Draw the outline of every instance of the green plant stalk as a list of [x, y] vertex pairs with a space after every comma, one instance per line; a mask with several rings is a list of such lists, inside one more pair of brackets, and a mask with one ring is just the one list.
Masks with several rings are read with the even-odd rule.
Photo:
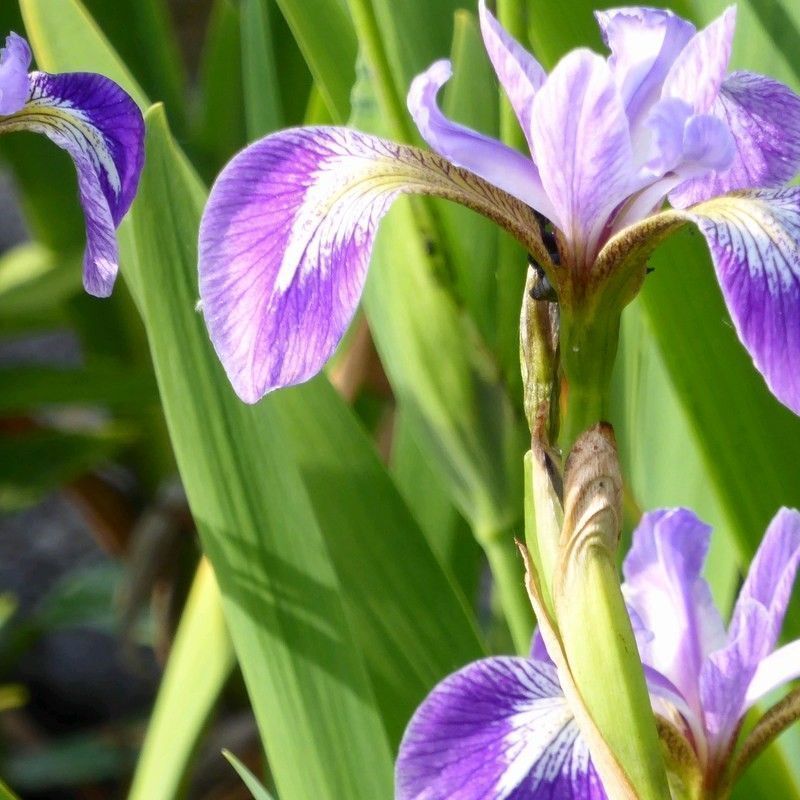
[[478, 538], [486, 554], [504, 614], [517, 652], [523, 655], [529, 653], [534, 626], [534, 618], [525, 588], [523, 568], [518, 553], [510, 537], [503, 530], [502, 534], [495, 533]]
[[[570, 669], [588, 711], [641, 800], [666, 800], [670, 797], [655, 721], [633, 632], [621, 590], [616, 557], [621, 524], [621, 501], [622, 483], [614, 445], [606, 468], [581, 453], [588, 466], [582, 471], [568, 462], [565, 477], [565, 525], [562, 532], [560, 561], [554, 583], [557, 623]], [[620, 309], [592, 305], [587, 309], [561, 308], [561, 364], [567, 384], [567, 403], [561, 426], [561, 445], [568, 454], [580, 435], [605, 419], [609, 407], [611, 375], [617, 348], [620, 318]], [[618, 483], [618, 496], [602, 505], [592, 493], [608, 487], [607, 479]], [[579, 514], [572, 514], [570, 506], [574, 495]], [[580, 492], [586, 492], [587, 500], [579, 497]]]
[[580, 569], [580, 580], [572, 582], [563, 604], [557, 603], [559, 629], [572, 674], [590, 715], [634, 787], [640, 800], [669, 800], [670, 796], [654, 717], [633, 633], [621, 591], [613, 553], [593, 548]]
[[562, 412], [560, 428], [560, 442], [563, 452], [567, 454], [580, 434], [601, 421], [606, 421], [610, 405], [610, 391], [613, 368], [619, 341], [620, 311], [601, 313], [594, 307], [588, 311], [565, 309], [562, 305], [560, 323], [560, 354], [562, 370], [567, 384], [566, 407]]

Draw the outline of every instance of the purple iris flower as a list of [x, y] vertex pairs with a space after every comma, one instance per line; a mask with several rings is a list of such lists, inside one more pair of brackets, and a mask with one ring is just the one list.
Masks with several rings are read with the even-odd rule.
[[[633, 545], [625, 560], [623, 589], [630, 609], [655, 711], [679, 731], [695, 755], [699, 778], [707, 788], [715, 785], [727, 768], [744, 714], [769, 692], [800, 676], [800, 640], [774, 650], [800, 561], [800, 512], [782, 509], [771, 522], [737, 600], [727, 632], [701, 572], [708, 548], [710, 529], [686, 509], [648, 512], [633, 535]], [[396, 800], [540, 800], [597, 799], [606, 797], [586, 747], [560, 688], [557, 671], [537, 636], [530, 658], [492, 657], [470, 664], [437, 685], [413, 716], [402, 742], [396, 768]]]
[[[544, 265], [562, 303], [572, 300], [645, 236], [693, 221], [704, 234], [738, 334], [778, 399], [800, 413], [800, 188], [782, 188], [800, 166], [800, 98], [775, 80], [748, 72], [726, 73], [736, 21], [733, 7], [702, 31], [667, 10], [632, 7], [596, 13], [611, 55], [606, 58], [582, 48], [568, 53], [550, 74], [503, 29], [480, 0], [480, 22], [486, 49], [526, 136], [531, 157], [447, 119], [437, 105], [437, 94], [450, 75], [450, 63], [440, 60], [412, 82], [408, 107], [424, 139], [443, 157], [340, 127], [299, 128], [275, 133], [243, 150], [224, 170], [214, 186], [202, 222], [199, 247], [200, 293], [211, 338], [237, 394], [252, 403], [273, 389], [301, 382], [314, 375], [332, 354], [354, 314], [363, 286], [377, 224], [398, 194], [417, 193], [441, 196], [466, 204], [507, 227], [539, 260], [548, 261], [532, 208], [552, 222], [559, 246], [558, 262]], [[674, 209], [640, 223], [661, 209], [667, 197]]]
[[0, 133], [11, 131], [31, 131], [43, 134], [71, 155], [77, 170], [79, 195], [86, 219], [87, 243], [84, 258], [84, 285], [87, 293], [103, 298], [111, 293], [118, 269], [118, 252], [115, 231], [133, 201], [144, 162], [144, 122], [138, 106], [117, 84], [102, 75], [91, 73], [50, 74], [42, 72], [28, 72], [32, 57], [27, 41], [12, 32], [0, 52]]

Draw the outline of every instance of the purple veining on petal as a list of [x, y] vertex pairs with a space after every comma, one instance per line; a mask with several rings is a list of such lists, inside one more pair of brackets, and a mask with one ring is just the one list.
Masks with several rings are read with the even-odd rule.
[[9, 115], [17, 112], [23, 107], [28, 98], [30, 92], [28, 74], [32, 56], [30, 49], [25, 39], [12, 32], [6, 38], [5, 47], [0, 50], [0, 115]]
[[632, 7], [595, 12], [603, 37], [611, 52], [609, 63], [619, 87], [631, 125], [636, 126], [657, 98], [664, 80], [673, 62], [695, 32], [694, 26], [668, 10]]
[[452, 74], [450, 61], [440, 60], [414, 79], [408, 94], [408, 108], [422, 136], [432, 149], [455, 164], [469, 170], [516, 197], [546, 216], [552, 215], [551, 206], [544, 192], [537, 168], [529, 158], [500, 142], [447, 119], [438, 107], [436, 95]]
[[713, 603], [708, 585], [700, 575], [708, 548], [710, 528], [685, 508], [650, 512], [644, 515], [634, 534], [632, 546], [624, 562], [623, 571], [625, 579], [624, 590], [626, 600], [652, 635], [651, 640], [639, 642], [643, 662], [654, 668], [669, 680], [697, 713], [700, 707], [697, 691], [697, 676], [707, 653], [724, 642], [724, 630], [721, 618]]
[[540, 63], [508, 33], [486, 7], [485, 0], [479, 0], [479, 19], [485, 47], [499, 80], [517, 116], [526, 138], [529, 138], [533, 98], [546, 79], [546, 74]]
[[687, 210], [687, 215], [694, 220], [707, 240], [719, 282], [738, 335], [775, 396], [796, 413], [800, 413], [800, 253], [796, 242], [800, 241], [800, 188], [757, 191], [741, 196], [729, 196], [716, 199]]
[[239, 397], [251, 404], [273, 389], [305, 381], [317, 373], [336, 348], [354, 314], [363, 289], [371, 249], [378, 222], [396, 196], [406, 188], [401, 181], [372, 182], [375, 163], [382, 159], [392, 166], [394, 144], [343, 128], [302, 128], [275, 133], [246, 148], [227, 165], [213, 187], [201, 223], [199, 247], [200, 296], [211, 339]]
[[772, 79], [747, 72], [735, 72], [725, 80], [710, 112], [723, 121], [732, 134], [735, 147], [733, 162], [727, 170], [691, 180], [683, 184], [670, 194], [670, 201], [674, 207], [682, 208], [735, 189], [778, 187], [791, 179], [800, 167], [800, 98], [786, 86]]
[[677, 97], [689, 103], [697, 114], [706, 113], [711, 109], [726, 75], [732, 46], [736, 20], [736, 6], [731, 6], [719, 17], [704, 29], [696, 33], [676, 58], [665, 79], [662, 89], [662, 97]]
[[554, 666], [528, 659], [505, 657], [477, 661], [445, 679], [431, 692], [412, 718], [402, 741], [396, 767], [396, 800], [550, 800], [572, 798], [599, 800], [605, 796], [587, 750], [560, 688]]
[[532, 124], [532, 139], [534, 154], [544, 187], [555, 209], [553, 220], [562, 231], [573, 249], [576, 269], [585, 269], [594, 257], [600, 237], [613, 210], [634, 188], [635, 174], [629, 128], [620, 94], [606, 61], [590, 51], [582, 49], [567, 54], [557, 65], [535, 97]]
[[115, 229], [128, 209], [135, 195], [144, 160], [144, 123], [137, 105], [118, 85], [103, 76], [89, 73], [50, 74], [35, 72], [30, 75], [31, 92], [28, 102], [16, 115], [6, 118], [0, 125], [11, 130], [23, 129], [42, 133], [70, 154], [77, 168], [79, 192], [86, 220], [87, 246], [84, 258], [84, 285], [89, 293], [98, 296], [109, 296], [117, 273], [118, 263]]

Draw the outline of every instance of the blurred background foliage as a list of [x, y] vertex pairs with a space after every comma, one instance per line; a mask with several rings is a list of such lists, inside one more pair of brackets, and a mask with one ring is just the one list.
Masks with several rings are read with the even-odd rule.
[[[123, 277], [110, 301], [95, 301], [81, 291], [79, 265], [84, 236], [72, 165], [61, 151], [31, 135], [0, 138], [0, 774], [21, 798], [374, 798], [391, 796], [391, 762], [404, 727], [419, 700], [449, 671], [487, 652], [524, 651], [533, 623], [508, 629], [504, 611], [526, 603], [524, 595], [496, 597], [491, 571], [519, 572], [511, 538], [521, 533], [522, 455], [527, 447], [518, 365], [518, 315], [527, 257], [506, 236], [470, 212], [441, 202], [400, 200], [381, 227], [363, 307], [327, 375], [246, 409], [233, 396], [209, 347], [196, 305], [195, 236], [207, 186], [236, 150], [273, 129], [304, 123], [337, 123], [420, 143], [403, 103], [412, 76], [448, 53], [456, 71], [443, 96], [448, 115], [519, 147], [521, 140], [484, 54], [472, 0], [3, 0], [0, 30], [27, 34], [41, 69], [102, 71], [122, 83], [148, 113], [148, 161], [139, 197], [121, 231]], [[627, 479], [628, 530], [644, 508], [689, 504], [717, 528], [708, 576], [721, 607], [727, 608], [768, 521], [780, 505], [800, 506], [800, 423], [770, 396], [737, 342], [700, 238], [686, 233], [660, 248], [640, 298], [625, 312], [612, 411]], [[733, 66], [769, 73], [800, 90], [800, 8], [787, 0], [742, 0]], [[497, 0], [501, 21], [549, 67], [570, 47], [601, 45], [588, 0]], [[736, 798], [800, 798], [800, 738], [790, 730], [751, 768]], [[678, 0], [668, 5], [702, 25], [722, 10], [722, 0]], [[800, 612], [794, 603], [785, 633], [800, 635]]]

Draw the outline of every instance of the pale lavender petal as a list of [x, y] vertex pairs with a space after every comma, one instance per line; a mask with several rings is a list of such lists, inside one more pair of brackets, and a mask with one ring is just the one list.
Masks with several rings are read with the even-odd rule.
[[79, 193], [86, 220], [87, 243], [84, 259], [84, 286], [90, 294], [103, 297], [110, 295], [118, 269], [118, 259], [115, 231], [134, 198], [144, 161], [144, 123], [137, 105], [117, 84], [101, 75], [86, 73], [49, 74], [36, 72], [31, 74], [31, 95], [25, 106], [15, 114], [0, 120], [0, 131], [27, 130], [42, 133], [70, 154], [77, 169]]
[[537, 627], [534, 632], [532, 639], [529, 657], [535, 661], [540, 661], [552, 664], [552, 660], [549, 655], [544, 640], [538, 627]]
[[667, 10], [631, 7], [595, 12], [605, 41], [611, 51], [609, 62], [619, 87], [631, 124], [636, 124], [658, 97], [664, 80], [673, 62], [696, 31], [693, 25]]
[[534, 156], [546, 191], [554, 207], [554, 223], [561, 229], [573, 250], [576, 268], [581, 269], [591, 264], [599, 240], [613, 210], [632, 190], [635, 177], [629, 127], [621, 97], [606, 60], [588, 50], [580, 49], [567, 54], [557, 65], [535, 97], [532, 124], [532, 140]]
[[522, 154], [498, 141], [449, 120], [442, 113], [437, 103], [437, 93], [452, 75], [450, 62], [445, 59], [436, 62], [426, 71], [415, 78], [410, 88], [407, 100], [408, 108], [422, 136], [431, 148], [455, 164], [469, 170], [521, 200], [549, 218], [552, 213], [551, 206], [543, 189], [538, 170], [533, 162]]
[[744, 703], [748, 687], [754, 675], [760, 659], [754, 657], [754, 652], [763, 652], [769, 648], [770, 636], [769, 632], [770, 620], [766, 607], [748, 600], [739, 604], [739, 622], [736, 628], [736, 634], [725, 647], [709, 655], [700, 672], [700, 694], [709, 744], [717, 754], [724, 751], [736, 731], [744, 709]]
[[662, 89], [662, 97], [675, 97], [689, 103], [697, 114], [708, 112], [712, 107], [727, 73], [736, 22], [736, 6], [731, 6], [718, 18], [692, 38], [676, 58], [664, 81]]
[[633, 536], [633, 543], [623, 565], [625, 598], [653, 637], [648, 641], [640, 637], [638, 641], [643, 662], [655, 669], [667, 678], [694, 709], [699, 707], [697, 680], [701, 665], [709, 652], [724, 643], [723, 624], [701, 572], [708, 548], [710, 529], [688, 509], [654, 511], [644, 515]]
[[32, 57], [30, 49], [26, 41], [18, 35], [12, 32], [7, 36], [4, 48], [0, 49], [0, 115], [10, 115], [20, 110], [27, 100], [30, 92], [28, 73]]
[[559, 685], [554, 667], [525, 658], [489, 658], [469, 665], [440, 683], [417, 710], [404, 735], [396, 766], [396, 800], [598, 800], [606, 796]]
[[800, 640], [797, 640], [774, 651], [760, 662], [747, 689], [744, 705], [745, 712], [771, 692], [800, 677]]
[[526, 137], [529, 137], [533, 98], [545, 80], [546, 74], [539, 62], [508, 33], [486, 7], [485, 0], [479, 0], [479, 16], [482, 35], [487, 52], [500, 82], [518, 118]]
[[695, 221], [707, 240], [719, 281], [737, 333], [774, 395], [796, 413], [800, 413], [800, 249], [800, 188], [759, 191], [721, 197], [688, 209], [687, 217]]
[[800, 512], [783, 508], [773, 519], [757, 552], [736, 603], [728, 633], [728, 644], [720, 650], [711, 654], [701, 673], [701, 697], [706, 716], [706, 724], [712, 739], [721, 744], [732, 734], [739, 719], [744, 712], [748, 690], [760, 664], [773, 650], [778, 638], [800, 561]]
[[732, 135], [735, 148], [732, 164], [727, 170], [691, 180], [679, 186], [670, 196], [671, 205], [681, 208], [738, 189], [779, 187], [792, 179], [800, 167], [800, 98], [786, 86], [770, 78], [747, 72], [735, 72], [725, 80], [710, 111], [728, 127]]
[[[777, 641], [791, 595], [800, 561], [800, 512], [782, 507], [770, 524], [752, 563], [733, 612], [729, 632], [730, 639], [737, 638], [742, 624], [740, 608], [752, 602], [762, 605], [766, 609], [769, 621], [768, 651], [772, 650]], [[759, 659], [765, 657], [767, 652], [757, 654]]]

